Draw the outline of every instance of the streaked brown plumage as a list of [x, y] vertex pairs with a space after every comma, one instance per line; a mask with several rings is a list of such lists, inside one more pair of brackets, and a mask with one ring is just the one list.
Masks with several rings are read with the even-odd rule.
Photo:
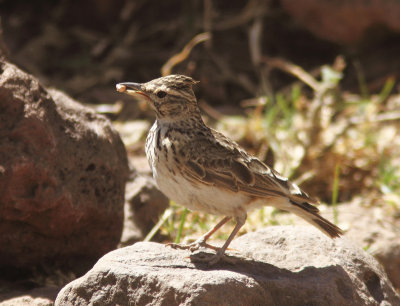
[[[192, 78], [180, 75], [170, 75], [141, 84], [135, 83], [117, 83], [117, 90], [145, 98], [156, 114], [156, 120], [148, 135], [146, 143], [146, 154], [155, 179], [160, 189], [172, 200], [191, 209], [225, 217], [219, 224], [195, 242], [185, 247], [195, 250], [202, 246], [207, 246], [217, 250], [216, 255], [208, 263], [216, 263], [223, 255], [229, 244], [246, 221], [247, 211], [267, 205], [295, 213], [332, 238], [339, 237], [343, 232], [336, 226], [320, 216], [318, 208], [312, 206], [319, 203], [277, 172], [249, 154], [235, 142], [218, 132], [206, 126], [202, 119], [192, 87], [196, 83]], [[222, 248], [216, 248], [206, 244], [206, 240], [218, 229], [231, 218], [235, 218], [236, 226]]]

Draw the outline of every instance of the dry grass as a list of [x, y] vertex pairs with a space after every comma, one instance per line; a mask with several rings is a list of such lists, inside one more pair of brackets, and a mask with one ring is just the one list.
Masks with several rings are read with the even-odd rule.
[[[344, 59], [340, 58], [331, 66], [321, 67], [319, 81], [300, 68], [280, 59], [278, 67], [298, 77], [311, 88], [312, 92], [296, 83], [285, 91], [277, 93], [273, 96], [258, 96], [242, 102], [246, 116], [225, 116], [207, 104], [206, 111], [212, 116], [218, 116], [218, 120], [214, 122], [214, 126], [240, 143], [258, 157], [298, 183], [308, 192], [320, 198], [323, 203], [335, 204], [361, 196], [371, 205], [390, 205], [393, 209], [389, 210], [391, 214], [398, 214], [400, 210], [400, 156], [397, 151], [400, 146], [400, 138], [397, 133], [400, 123], [400, 115], [397, 110], [400, 106], [400, 95], [391, 94], [394, 87], [393, 79], [388, 79], [380, 94], [365, 97], [341, 91], [339, 86], [344, 66]], [[172, 212], [161, 227], [161, 231], [173, 241], [179, 241], [181, 236], [186, 241], [194, 239], [218, 222], [219, 217], [211, 216], [196, 212], [188, 212], [183, 208], [173, 203]], [[276, 215], [280, 213], [269, 207], [249, 213], [247, 222], [240, 233], [244, 233], [268, 225], [277, 224]], [[225, 226], [214, 238], [218, 240], [226, 239], [233, 226]], [[333, 205], [333, 214], [335, 221], [340, 224], [340, 216]], [[295, 217], [284, 218], [288, 223], [297, 222]]]

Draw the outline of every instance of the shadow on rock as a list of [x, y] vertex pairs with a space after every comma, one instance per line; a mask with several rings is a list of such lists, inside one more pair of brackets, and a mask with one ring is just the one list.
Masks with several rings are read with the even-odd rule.
[[204, 263], [197, 263], [190, 261], [197, 256], [211, 256], [208, 250], [192, 254], [186, 250], [173, 249], [157, 243], [143, 242], [108, 253], [84, 276], [72, 282], [62, 289], [56, 300], [56, 305], [63, 305], [72, 303], [87, 304], [94, 302], [112, 304], [162, 304], [175, 305], [179, 304], [260, 305], [359, 305], [389, 303], [394, 304], [399, 303], [400, 299], [381, 267], [374, 258], [345, 239], [331, 240], [310, 227], [276, 226], [242, 236], [233, 241], [231, 246], [240, 253], [228, 251], [227, 256], [220, 262], [211, 267]]

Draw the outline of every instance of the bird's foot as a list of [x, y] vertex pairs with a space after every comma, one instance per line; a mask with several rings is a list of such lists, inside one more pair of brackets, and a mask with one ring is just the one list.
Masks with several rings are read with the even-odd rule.
[[215, 264], [220, 261], [223, 256], [224, 255], [218, 252], [216, 254], [204, 253], [200, 255], [201, 254], [195, 254], [198, 256], [191, 256], [191, 261], [197, 263], [205, 263], [209, 266], [211, 266]]
[[197, 252], [191, 255], [190, 258], [191, 262], [196, 263], [204, 263], [208, 265], [208, 266], [212, 266], [216, 264], [221, 261], [232, 264], [236, 264], [237, 262], [237, 258], [228, 256], [227, 257], [221, 249], [215, 254], [213, 254], [202, 252]]
[[192, 252], [199, 250], [201, 248], [207, 248], [212, 249], [219, 252], [220, 248], [214, 246], [207, 243], [206, 243], [205, 239], [201, 238], [189, 244], [167, 243], [166, 245], [175, 249], [182, 249], [189, 250]]

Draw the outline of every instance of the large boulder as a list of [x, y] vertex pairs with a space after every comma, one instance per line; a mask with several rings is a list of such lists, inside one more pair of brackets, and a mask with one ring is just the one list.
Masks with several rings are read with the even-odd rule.
[[379, 33], [384, 33], [384, 29], [399, 33], [400, 31], [400, 4], [398, 1], [386, 0], [371, 0], [367, 1], [361, 0], [344, 1], [308, 0], [302, 0], [300, 5], [298, 0], [281, 0], [282, 7], [302, 25], [315, 35], [335, 43], [350, 45], [358, 43], [363, 40], [379, 35]]
[[332, 240], [324, 236], [312, 227], [276, 226], [245, 235], [235, 240], [230, 247], [239, 251], [228, 251], [229, 258], [210, 267], [203, 263], [191, 262], [190, 258], [207, 255], [203, 250], [193, 255], [189, 251], [173, 249], [160, 244], [139, 242], [132, 246], [116, 250], [104, 256], [87, 274], [64, 287], [57, 296], [56, 305], [224, 305], [399, 305], [400, 299], [380, 266], [374, 258], [344, 238]]
[[120, 137], [106, 118], [83, 106], [64, 94], [54, 90], [48, 91], [33, 77], [6, 62], [0, 62], [0, 268], [9, 267], [27, 267], [53, 260], [62, 261], [77, 257], [81, 260], [94, 260], [117, 246], [121, 235], [123, 220], [124, 190], [128, 172], [126, 152]]

